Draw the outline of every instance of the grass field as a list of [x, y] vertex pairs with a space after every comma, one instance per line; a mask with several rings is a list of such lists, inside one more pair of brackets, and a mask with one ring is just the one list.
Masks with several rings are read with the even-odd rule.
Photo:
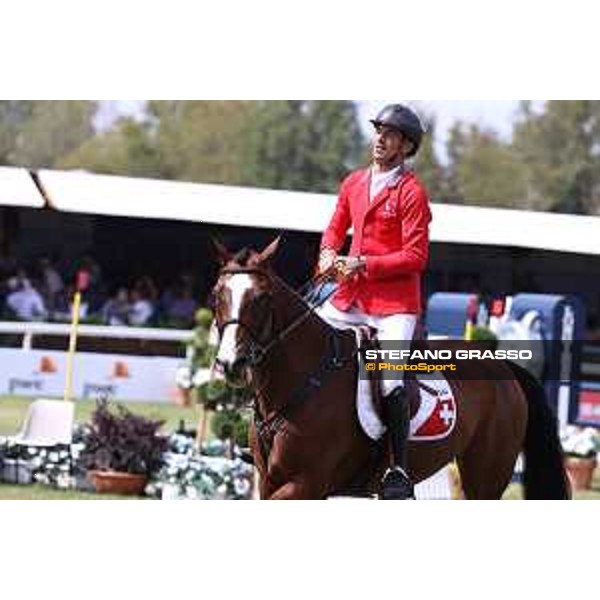
[[[196, 408], [179, 407], [174, 405], [139, 402], [123, 403], [133, 412], [156, 419], [164, 420], [163, 431], [175, 431], [179, 426], [181, 421], [185, 422], [186, 429], [195, 429], [200, 417], [200, 410]], [[35, 485], [11, 485], [0, 483], [0, 499], [25, 500], [31, 500], [42, 499], [46, 500], [61, 499], [93, 500], [108, 499], [118, 499], [120, 497], [71, 491], [56, 490], [47, 486]], [[21, 427], [31, 399], [7, 396], [0, 396], [0, 436], [8, 436], [15, 435]], [[75, 420], [79, 423], [88, 422], [95, 407], [95, 402], [90, 400], [79, 400], [76, 404]]]
[[[600, 469], [599, 469], [593, 482], [592, 489], [588, 491], [576, 492], [574, 495], [574, 499], [579, 500], [600, 500]], [[522, 490], [520, 485], [515, 484], [510, 486], [504, 495], [504, 499], [509, 500], [522, 500]]]
[[[10, 485], [0, 483], [0, 500], [117, 500], [132, 499], [120, 496], [102, 495], [71, 490], [60, 490], [54, 489], [48, 486], [36, 485]], [[137, 500], [141, 498], [133, 498]]]
[[[164, 430], [171, 431], [176, 430], [181, 420], [185, 420], [186, 428], [191, 429], [195, 428], [199, 418], [200, 413], [199, 409], [180, 407], [174, 405], [140, 402], [121, 403], [133, 412], [156, 419], [165, 420]], [[0, 396], [0, 436], [6, 436], [15, 435], [20, 428], [31, 400], [22, 397]], [[75, 420], [79, 423], [89, 421], [95, 406], [95, 402], [90, 400], [78, 400], [76, 404]]]
[[[172, 405], [136, 402], [124, 403], [130, 410], [143, 415], [165, 421], [164, 431], [174, 431], [183, 419], [187, 429], [195, 428], [200, 415], [199, 409], [180, 407]], [[119, 497], [92, 494], [74, 491], [62, 491], [39, 485], [25, 486], [8, 485], [0, 483], [0, 499], [28, 500], [35, 499], [79, 499], [84, 500], [117, 499]], [[0, 436], [14, 435], [20, 427], [31, 400], [22, 398], [0, 396]], [[93, 401], [86, 400], [76, 402], [76, 422], [88, 422], [95, 405]], [[600, 470], [599, 468], [591, 491], [575, 493], [575, 498], [579, 500], [600, 500]], [[503, 499], [514, 500], [522, 498], [522, 491], [519, 485], [511, 485], [505, 494]]]

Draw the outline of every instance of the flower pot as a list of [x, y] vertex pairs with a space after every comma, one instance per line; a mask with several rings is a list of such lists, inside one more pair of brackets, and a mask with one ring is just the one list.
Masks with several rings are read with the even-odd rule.
[[111, 471], [90, 471], [88, 475], [95, 488], [98, 493], [122, 495], [135, 495], [139, 496], [143, 494], [149, 478], [145, 475], [135, 474]]
[[573, 490], [578, 491], [590, 489], [597, 462], [595, 458], [566, 457], [565, 462], [565, 467], [571, 482]]

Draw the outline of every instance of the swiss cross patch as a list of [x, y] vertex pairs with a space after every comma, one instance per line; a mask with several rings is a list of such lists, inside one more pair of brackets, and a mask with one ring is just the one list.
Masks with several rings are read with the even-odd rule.
[[456, 422], [457, 414], [457, 409], [454, 397], [448, 388], [445, 390], [438, 390], [436, 394], [432, 394], [424, 389], [420, 389], [421, 401], [419, 409], [411, 421], [411, 439], [418, 440], [439, 440], [448, 436], [453, 430]]
[[[427, 375], [419, 386], [419, 400], [417, 409], [410, 422], [410, 439], [416, 441], [429, 441], [442, 440], [451, 434], [456, 424], [457, 416], [457, 406], [451, 386], [441, 373]], [[380, 440], [385, 433], [386, 428], [373, 404], [370, 382], [365, 379], [359, 379], [357, 389], [357, 411], [359, 421], [365, 433], [373, 440]]]

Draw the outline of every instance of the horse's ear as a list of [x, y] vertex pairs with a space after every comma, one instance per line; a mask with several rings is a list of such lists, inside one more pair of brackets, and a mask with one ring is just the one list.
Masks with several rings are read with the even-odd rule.
[[222, 267], [230, 261], [232, 256], [231, 254], [224, 245], [214, 238], [211, 238], [212, 248], [214, 254], [216, 259]]
[[260, 264], [268, 263], [277, 250], [282, 236], [278, 236], [275, 240], [270, 243], [267, 247], [260, 252], [258, 258], [257, 262]]

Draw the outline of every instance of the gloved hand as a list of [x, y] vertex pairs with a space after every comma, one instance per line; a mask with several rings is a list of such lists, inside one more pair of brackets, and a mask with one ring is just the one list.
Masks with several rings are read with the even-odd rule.
[[331, 270], [334, 266], [336, 262], [337, 258], [337, 254], [333, 249], [325, 248], [320, 252], [317, 270], [317, 275], [320, 275], [326, 273]]
[[363, 271], [366, 269], [366, 261], [364, 257], [360, 256], [353, 256], [351, 257], [338, 257], [336, 260], [336, 270], [344, 278], [350, 277]]

